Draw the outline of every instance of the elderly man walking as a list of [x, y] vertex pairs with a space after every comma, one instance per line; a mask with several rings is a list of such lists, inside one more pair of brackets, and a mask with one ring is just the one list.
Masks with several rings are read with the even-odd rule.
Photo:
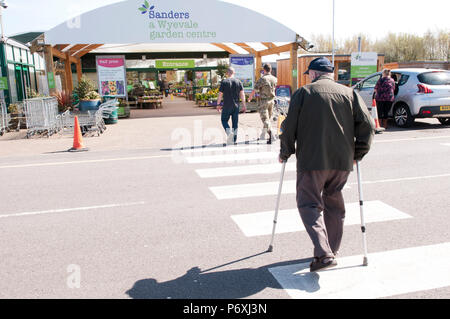
[[310, 271], [317, 271], [337, 265], [336, 257], [341, 245], [345, 215], [345, 205], [342, 191], [353, 168], [354, 161], [360, 161], [369, 152], [373, 138], [375, 128], [367, 108], [362, 98], [350, 88], [339, 84], [334, 81], [334, 68], [327, 58], [317, 58], [311, 62], [307, 72], [312, 83], [296, 91], [292, 97], [287, 118], [283, 124], [283, 133], [280, 137], [281, 143], [280, 162], [285, 162], [292, 154], [296, 153], [297, 159], [297, 204], [301, 218], [314, 246], [314, 258], [310, 266]]

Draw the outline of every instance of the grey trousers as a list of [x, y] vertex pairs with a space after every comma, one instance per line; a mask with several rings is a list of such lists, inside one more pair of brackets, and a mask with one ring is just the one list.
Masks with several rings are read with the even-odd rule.
[[314, 247], [314, 257], [332, 256], [339, 251], [342, 239], [345, 214], [345, 205], [342, 191], [351, 172], [347, 171], [325, 170], [327, 171], [306, 171], [297, 173], [297, 204], [301, 218], [304, 224], [305, 228], [313, 243]]

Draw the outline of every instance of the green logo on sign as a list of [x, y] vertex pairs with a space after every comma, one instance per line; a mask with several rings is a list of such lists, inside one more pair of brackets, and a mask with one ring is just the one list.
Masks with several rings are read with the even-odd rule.
[[50, 72], [49, 74], [48, 72], [47, 78], [48, 76], [48, 81], [49, 89], [55, 89], [56, 87], [55, 79], [54, 74], [55, 73]]

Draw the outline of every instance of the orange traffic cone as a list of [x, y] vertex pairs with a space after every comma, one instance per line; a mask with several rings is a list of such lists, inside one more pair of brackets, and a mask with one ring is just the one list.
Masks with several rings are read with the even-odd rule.
[[75, 116], [74, 133], [74, 137], [73, 148], [70, 149], [69, 152], [77, 152], [88, 151], [88, 149], [83, 146], [83, 142], [81, 130], [77, 116]]
[[372, 117], [374, 118], [376, 131], [374, 132], [377, 134], [381, 134], [384, 130], [385, 132], [385, 128], [381, 127], [378, 117], [378, 115], [376, 101], [377, 100], [373, 99], [372, 106]]

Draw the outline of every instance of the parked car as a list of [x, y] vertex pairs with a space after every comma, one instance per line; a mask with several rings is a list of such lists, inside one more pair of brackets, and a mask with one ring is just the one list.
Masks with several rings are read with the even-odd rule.
[[[395, 69], [391, 71], [394, 79], [397, 84], [396, 96], [392, 108], [389, 113], [389, 117], [394, 119], [395, 124], [399, 127], [407, 127], [411, 126], [416, 118], [437, 118], [442, 125], [450, 125], [450, 71], [437, 69], [430, 69], [416, 68], [414, 69]], [[377, 72], [367, 77], [352, 87], [358, 92], [364, 100], [367, 106], [371, 109], [375, 85], [381, 76], [381, 72]]]

